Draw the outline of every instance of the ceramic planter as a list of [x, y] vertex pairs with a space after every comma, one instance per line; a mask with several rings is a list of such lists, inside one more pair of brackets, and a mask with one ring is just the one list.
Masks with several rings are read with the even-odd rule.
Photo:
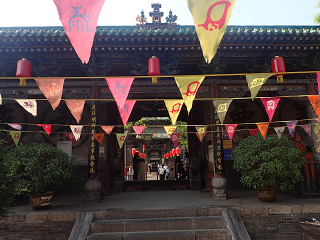
[[274, 202], [277, 198], [277, 188], [257, 188], [257, 195], [260, 200], [260, 201], [267, 202]]
[[32, 194], [30, 193], [28, 194], [30, 198], [30, 202], [34, 210], [42, 210], [47, 209], [51, 206], [52, 202], [52, 197], [54, 193], [54, 191], [47, 191], [47, 192], [40, 194]]

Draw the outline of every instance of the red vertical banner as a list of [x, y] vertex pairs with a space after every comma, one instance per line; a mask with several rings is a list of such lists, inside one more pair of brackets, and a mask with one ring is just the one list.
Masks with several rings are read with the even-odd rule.
[[90, 58], [91, 50], [98, 20], [100, 12], [104, 3], [104, 0], [53, 0], [57, 8], [60, 20], [71, 43], [77, 54], [83, 63], [88, 63]]

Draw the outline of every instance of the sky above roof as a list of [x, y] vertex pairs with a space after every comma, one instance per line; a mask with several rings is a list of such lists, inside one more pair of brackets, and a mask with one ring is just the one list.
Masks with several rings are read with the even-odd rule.
[[[320, 11], [315, 6], [319, 0], [237, 0], [228, 25], [251, 25], [258, 26], [265, 25], [269, 26], [274, 25], [316, 25], [313, 21], [315, 14]], [[141, 0], [137, 1], [127, 0], [117, 1], [105, 0], [98, 22], [98, 26], [115, 26], [119, 25], [132, 26], [136, 24], [136, 16], [141, 14], [140, 13], [143, 8], [149, 23], [151, 19], [148, 13], [152, 11], [151, 4], [156, 2], [162, 4], [161, 10], [164, 14], [163, 23], [171, 8], [173, 14], [178, 16], [177, 23], [181, 25], [193, 25], [193, 20], [188, 8], [185, 0], [158, 0], [154, 1], [146, 0]], [[23, 0], [0, 0], [1, 11], [0, 18], [0, 27], [41, 26], [62, 26], [55, 6], [52, 0], [33, 0], [29, 1]]]

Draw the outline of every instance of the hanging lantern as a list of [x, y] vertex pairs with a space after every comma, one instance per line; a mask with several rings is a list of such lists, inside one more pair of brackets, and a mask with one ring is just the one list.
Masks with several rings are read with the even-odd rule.
[[180, 148], [178, 148], [180, 147], [176, 148], [176, 153], [179, 157], [180, 153]]
[[145, 151], [145, 145], [143, 145], [143, 154]]
[[[157, 57], [153, 56], [148, 60], [148, 75], [151, 76], [160, 76], [160, 61]], [[152, 77], [152, 84], [157, 84], [158, 82], [158, 81], [157, 77]]]
[[25, 77], [31, 77], [31, 62], [24, 58], [22, 58], [17, 62], [16, 77], [20, 77], [20, 86], [26, 86], [26, 81]]
[[176, 149], [173, 149], [172, 152], [173, 156], [177, 155], [176, 154]]
[[[277, 56], [271, 60], [272, 72], [276, 73], [281, 72], [286, 72], [284, 61], [282, 57]], [[274, 76], [278, 77], [277, 78], [277, 83], [283, 83], [283, 75], [285, 74], [275, 74]]]
[[143, 154], [141, 153], [139, 153], [139, 157], [142, 158], [143, 156]]
[[164, 150], [166, 148], [166, 144], [164, 144]]
[[134, 156], [136, 152], [136, 149], [134, 147], [132, 150], [132, 156]]
[[172, 154], [172, 151], [170, 151], [170, 159], [173, 155]]

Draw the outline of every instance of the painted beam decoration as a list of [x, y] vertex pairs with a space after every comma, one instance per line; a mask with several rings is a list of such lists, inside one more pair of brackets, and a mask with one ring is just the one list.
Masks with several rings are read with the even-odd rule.
[[71, 43], [82, 63], [88, 63], [90, 56], [99, 15], [105, 0], [53, 0], [57, 8], [60, 20]]
[[223, 0], [225, 1], [213, 0], [202, 1], [196, 0], [186, 0], [188, 6], [193, 18], [195, 26], [202, 50], [204, 58], [207, 63], [210, 63], [215, 54], [223, 36], [226, 30], [228, 22], [231, 16], [232, 11], [235, 4], [236, 0]]

